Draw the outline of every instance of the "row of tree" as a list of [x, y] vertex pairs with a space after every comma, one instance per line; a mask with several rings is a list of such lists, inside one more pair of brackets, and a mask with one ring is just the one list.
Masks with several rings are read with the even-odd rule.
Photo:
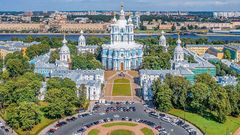
[[102, 67], [102, 65], [100, 61], [96, 59], [95, 55], [90, 53], [85, 53], [87, 54], [80, 54], [73, 57], [72, 61], [72, 65], [73, 69], [84, 69], [82, 70], [91, 69], [101, 69]]
[[[55, 119], [74, 114], [78, 108], [83, 106], [87, 101], [86, 96], [86, 87], [83, 85], [77, 90], [75, 82], [69, 79], [52, 78], [47, 81], [47, 88], [44, 102], [46, 103], [42, 106], [38, 98], [40, 91], [39, 91], [42, 86], [43, 77], [37, 74], [31, 72], [27, 72], [22, 75], [12, 78], [8, 78], [4, 83], [0, 84], [0, 112], [4, 118], [10, 126], [16, 129], [20, 128], [24, 130], [30, 130], [36, 125], [41, 122], [42, 118], [46, 117], [50, 119]], [[79, 92], [79, 96], [78, 98], [76, 92]]]
[[26, 55], [31, 59], [37, 56], [42, 55], [48, 52], [49, 52], [50, 48], [51, 47], [47, 44], [41, 44], [37, 45], [33, 45], [27, 48]]
[[195, 84], [192, 84], [184, 78], [182, 77], [168, 75], [164, 81], [162, 82], [159, 80], [154, 81], [152, 87], [154, 95], [154, 101], [156, 105], [158, 110], [166, 112], [173, 108], [181, 109], [195, 113], [207, 118], [214, 120], [223, 124], [226, 120], [226, 116], [231, 115], [237, 117], [240, 113], [240, 83], [236, 86], [229, 86], [223, 87], [217, 84], [215, 80], [208, 74], [200, 74], [195, 77]]
[[5, 80], [6, 79], [10, 77], [16, 77], [20, 75], [22, 75], [26, 72], [31, 70], [31, 67], [29, 63], [28, 62], [29, 58], [25, 56], [23, 56], [21, 52], [15, 52], [13, 53], [7, 54], [5, 58], [5, 63], [4, 61], [6, 68], [6, 69], [7, 70], [3, 71], [2, 76]]
[[0, 84], [0, 109], [3, 116], [6, 116], [6, 120], [9, 125], [14, 128], [21, 128], [24, 130], [29, 130], [35, 125], [41, 122], [41, 114], [39, 106], [37, 105], [38, 101], [37, 96], [39, 92], [39, 90], [41, 86], [41, 82], [43, 79], [42, 77], [33, 73], [29, 72], [26, 73], [20, 76], [14, 78], [10, 78], [4, 82], [6, 83]]
[[[57, 118], [61, 118], [64, 116], [68, 116], [74, 114], [76, 109], [82, 105], [80, 104], [82, 104], [77, 96], [76, 92], [77, 90], [75, 82], [72, 81], [72, 80], [65, 78], [66, 79], [56, 78], [52, 78], [48, 80], [47, 85], [47, 92], [45, 97], [45, 101], [49, 104], [42, 109], [42, 110], [47, 118], [55, 119]], [[80, 95], [83, 96], [87, 96], [85, 95]]]

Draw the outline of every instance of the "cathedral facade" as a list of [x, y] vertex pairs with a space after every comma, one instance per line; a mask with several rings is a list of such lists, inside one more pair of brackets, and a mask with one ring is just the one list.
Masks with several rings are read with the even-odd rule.
[[121, 6], [120, 17], [118, 20], [114, 17], [113, 22], [111, 25], [111, 43], [109, 44], [104, 44], [102, 47], [102, 63], [106, 71], [107, 70], [122, 70], [120, 71], [126, 70], [130, 70], [139, 69], [142, 63], [143, 53], [143, 45], [139, 44], [134, 41], [134, 26], [130, 17], [128, 18], [130, 19], [126, 20], [125, 15], [125, 13], [123, 9], [123, 6]]

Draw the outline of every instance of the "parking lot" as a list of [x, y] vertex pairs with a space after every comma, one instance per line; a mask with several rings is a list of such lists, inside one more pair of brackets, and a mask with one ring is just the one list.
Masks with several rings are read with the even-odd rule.
[[150, 126], [155, 129], [158, 130], [161, 135], [165, 135], [170, 133], [172, 135], [195, 135], [195, 130], [191, 128], [192, 127], [184, 123], [184, 121], [161, 114], [153, 111], [147, 107], [142, 105], [141, 103], [125, 102], [109, 102], [105, 104], [98, 104], [100, 103], [95, 104], [91, 113], [86, 113], [80, 114], [75, 117], [69, 118], [63, 121], [59, 121], [55, 126], [48, 131], [48, 134], [65, 135], [69, 135], [74, 134], [78, 135], [85, 131], [89, 128], [100, 123], [105, 123], [105, 122], [121, 120], [122, 121], [132, 121], [145, 124]]

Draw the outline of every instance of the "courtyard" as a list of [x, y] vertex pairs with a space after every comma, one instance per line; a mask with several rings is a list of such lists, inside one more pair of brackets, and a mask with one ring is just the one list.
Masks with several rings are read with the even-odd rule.
[[113, 87], [112, 96], [131, 96], [131, 89], [130, 80], [123, 78], [119, 78], [121, 79], [115, 79], [114, 82]]

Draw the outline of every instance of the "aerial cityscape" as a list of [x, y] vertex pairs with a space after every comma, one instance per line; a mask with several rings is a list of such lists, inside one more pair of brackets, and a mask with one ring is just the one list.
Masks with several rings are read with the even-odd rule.
[[0, 0], [0, 131], [0, 135], [240, 135], [240, 0], [204, 0], [200, 1], [192, 0], [173, 1], [153, 0], [58, 0]]

